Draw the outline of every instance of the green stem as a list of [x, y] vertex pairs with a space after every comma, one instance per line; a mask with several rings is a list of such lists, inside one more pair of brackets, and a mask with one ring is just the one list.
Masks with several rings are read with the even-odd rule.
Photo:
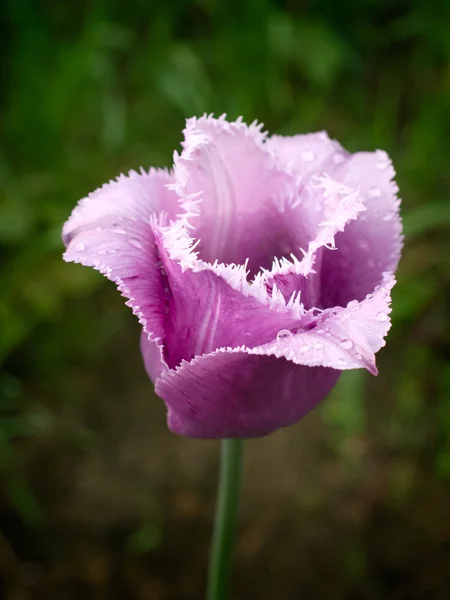
[[210, 558], [207, 594], [207, 600], [227, 600], [229, 593], [229, 578], [231, 566], [239, 503], [242, 462], [243, 439], [223, 439], [221, 447], [221, 460], [220, 475], [215, 520]]

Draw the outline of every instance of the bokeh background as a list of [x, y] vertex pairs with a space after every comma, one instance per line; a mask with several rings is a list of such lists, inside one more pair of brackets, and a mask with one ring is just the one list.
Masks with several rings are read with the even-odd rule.
[[138, 349], [139, 327], [112, 284], [91, 270], [61, 261], [60, 227], [78, 199], [107, 180], [131, 168], [170, 165], [186, 117], [207, 112], [263, 121], [270, 131], [287, 134], [325, 129], [350, 150], [383, 148], [393, 157], [401, 191], [406, 242], [393, 299], [393, 325], [386, 348], [380, 352], [378, 378], [359, 372], [345, 373], [331, 398], [299, 424], [267, 438], [248, 442], [234, 586], [236, 599], [447, 599], [450, 588], [450, 274], [449, 270], [450, 180], [450, 3], [445, 0], [197, 0], [61, 1], [55, 0], [12, 0], [1, 3], [0, 292], [0, 545], [1, 597], [10, 600], [115, 599], [156, 600], [198, 599], [203, 593], [217, 472], [218, 444], [178, 438], [166, 430], [164, 408], [144, 373]]

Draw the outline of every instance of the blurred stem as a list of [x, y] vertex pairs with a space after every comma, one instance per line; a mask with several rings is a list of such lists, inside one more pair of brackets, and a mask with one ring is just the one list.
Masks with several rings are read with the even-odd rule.
[[238, 513], [242, 466], [243, 439], [222, 439], [220, 475], [214, 527], [210, 557], [207, 596], [207, 600], [228, 600], [229, 580]]

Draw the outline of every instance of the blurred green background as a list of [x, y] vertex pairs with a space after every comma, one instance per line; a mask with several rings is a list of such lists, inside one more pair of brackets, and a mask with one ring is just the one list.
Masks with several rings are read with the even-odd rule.
[[450, 272], [449, 267], [450, 185], [450, 3], [445, 0], [227, 0], [107, 1], [12, 0], [1, 3], [0, 272], [0, 528], [1, 597], [9, 600], [73, 598], [163, 600], [202, 598], [216, 480], [218, 444], [177, 438], [166, 430], [162, 402], [155, 398], [142, 368], [138, 346], [138, 325], [111, 284], [93, 271], [61, 261], [60, 228], [78, 199], [107, 180], [131, 168], [170, 165], [186, 117], [210, 112], [264, 122], [268, 131], [289, 134], [325, 129], [350, 150], [384, 148], [391, 156], [398, 172], [406, 241], [393, 301], [393, 325], [386, 348], [380, 353], [378, 379], [359, 372], [346, 373], [330, 399], [298, 425], [248, 444], [235, 582], [236, 597], [245, 600], [277, 598], [447, 599], [450, 587]]

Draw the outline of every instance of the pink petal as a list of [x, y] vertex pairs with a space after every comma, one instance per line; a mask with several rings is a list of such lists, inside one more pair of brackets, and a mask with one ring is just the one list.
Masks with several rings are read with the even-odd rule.
[[[217, 348], [226, 347], [234, 348], [242, 346], [251, 347], [263, 344], [275, 338], [280, 330], [296, 326], [298, 319], [293, 318], [290, 313], [280, 313], [271, 310], [270, 306], [249, 295], [245, 295], [233, 287], [227, 282], [221, 265], [211, 266], [195, 260], [195, 254], [190, 253], [183, 237], [184, 233], [177, 223], [165, 228], [153, 223], [155, 238], [168, 293], [165, 307], [164, 334], [165, 361], [172, 370], [184, 360], [188, 361], [199, 355], [211, 352]], [[240, 275], [245, 277], [245, 271]]]
[[324, 171], [324, 167], [330, 164], [340, 164], [348, 154], [340, 145], [339, 143], [329, 138], [325, 131], [307, 134], [291, 136], [282, 136], [274, 135], [267, 139], [267, 147], [274, 155], [278, 166], [302, 179]]
[[164, 372], [156, 382], [155, 391], [167, 403], [169, 428], [177, 434], [201, 438], [252, 437], [265, 435], [299, 420], [327, 395], [337, 381], [340, 372], [332, 369], [303, 367], [271, 356], [253, 356], [239, 352], [217, 352], [199, 357], [188, 363], [184, 362], [175, 370]]
[[148, 224], [151, 214], [163, 211], [173, 219], [180, 209], [178, 198], [173, 192], [167, 188], [173, 181], [172, 177], [166, 170], [151, 169], [147, 174], [144, 170], [139, 174], [131, 170], [128, 176], [121, 175], [116, 179], [96, 190], [80, 201], [63, 227], [63, 241], [67, 246], [79, 229], [101, 227], [106, 223], [110, 225], [121, 219], [134, 219]]
[[[265, 136], [256, 125], [248, 126], [239, 121], [230, 123], [221, 118], [204, 117], [199, 119], [188, 119], [181, 157], [175, 157], [174, 172], [176, 183], [174, 187], [181, 198], [199, 198], [198, 215], [189, 220], [195, 231], [195, 237], [201, 240], [199, 248], [200, 255], [203, 261], [242, 264], [249, 258], [249, 270], [254, 273], [262, 267], [270, 267], [273, 257], [295, 252], [300, 244], [286, 234], [285, 219], [279, 218], [276, 203], [293, 183], [291, 176], [274, 166], [274, 158], [264, 145]], [[296, 228], [301, 229], [301, 221]]]
[[325, 311], [319, 316], [307, 315], [302, 319], [300, 328], [295, 335], [277, 339], [265, 345], [247, 350], [251, 354], [262, 354], [285, 358], [295, 363], [310, 366], [323, 366], [343, 370], [363, 367], [376, 375], [375, 354], [385, 343], [384, 339], [390, 327], [390, 292], [395, 282], [393, 275], [385, 274], [381, 284], [361, 302], [352, 300], [345, 309], [338, 308]]
[[154, 382], [161, 376], [162, 372], [168, 368], [165, 362], [163, 352], [163, 347], [160, 345], [161, 341], [156, 342], [152, 340], [146, 332], [143, 329], [141, 333], [140, 346], [141, 352], [145, 368], [150, 380]]
[[157, 339], [163, 337], [165, 291], [152, 231], [149, 220], [155, 210], [164, 210], [173, 216], [179, 205], [175, 194], [165, 186], [171, 182], [169, 173], [153, 170], [146, 174], [131, 173], [129, 177], [122, 176], [116, 181], [104, 186], [81, 201], [63, 227], [63, 238], [67, 246], [64, 256], [65, 260], [93, 267], [115, 282], [147, 333]]
[[322, 269], [323, 257], [330, 253], [335, 253], [335, 237], [356, 219], [360, 218], [364, 210], [363, 199], [357, 188], [346, 186], [331, 178], [327, 174], [306, 180], [302, 193], [309, 199], [308, 205], [304, 200], [299, 206], [299, 212], [307, 225], [309, 241], [301, 262], [292, 254], [290, 260], [286, 258], [274, 261], [271, 271], [266, 274], [266, 285], [270, 290], [275, 283], [287, 301], [294, 293], [300, 293], [301, 303], [307, 309], [315, 307], [321, 308], [323, 304], [322, 297], [323, 278]]
[[348, 224], [342, 233], [337, 234], [335, 241], [338, 251], [324, 254], [322, 266], [322, 278], [324, 282], [323, 301], [325, 306], [344, 305], [352, 299], [361, 300], [379, 284], [384, 272], [394, 272], [399, 260], [402, 243], [402, 229], [399, 211], [399, 201], [396, 195], [398, 190], [397, 186], [393, 180], [395, 173], [387, 155], [383, 152], [378, 151], [373, 153], [359, 153], [352, 155], [335, 169], [333, 175], [348, 186], [358, 186], [363, 197], [366, 210], [357, 220]]
[[[314, 330], [301, 326], [296, 334], [288, 330], [278, 332], [277, 338], [261, 346], [234, 348], [224, 348], [199, 356], [188, 362], [184, 360], [174, 369], [163, 371], [155, 383], [156, 393], [165, 401], [168, 408], [168, 423], [173, 432], [194, 437], [248, 437], [264, 435], [276, 429], [293, 423], [300, 419], [329, 393], [342, 370], [364, 367], [376, 375], [375, 352], [384, 345], [384, 338], [390, 326], [389, 313], [390, 298], [389, 292], [395, 280], [387, 274], [378, 289], [361, 303], [354, 301], [347, 307], [338, 311], [326, 311], [314, 320]], [[147, 369], [153, 366], [147, 363]]]

